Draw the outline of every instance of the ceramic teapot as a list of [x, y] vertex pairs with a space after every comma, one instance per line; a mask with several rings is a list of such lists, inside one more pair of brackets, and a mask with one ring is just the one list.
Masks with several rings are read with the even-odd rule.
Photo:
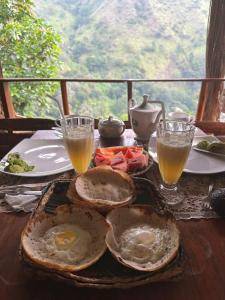
[[[143, 102], [139, 105], [135, 105], [135, 102], [132, 98], [129, 102], [129, 110], [131, 121], [132, 128], [136, 135], [136, 139], [145, 142], [149, 141], [150, 138], [152, 134], [156, 129], [157, 123], [159, 122], [161, 115], [165, 120], [165, 112], [164, 103], [160, 101], [150, 101], [148, 95], [144, 95], [143, 98]], [[159, 104], [161, 107], [161, 109], [155, 109], [153, 105], [151, 104]]]
[[105, 120], [99, 120], [98, 127], [99, 133], [102, 137], [107, 138], [116, 138], [120, 137], [123, 133], [125, 129], [125, 125], [124, 122], [111, 116], [109, 116], [109, 118]]

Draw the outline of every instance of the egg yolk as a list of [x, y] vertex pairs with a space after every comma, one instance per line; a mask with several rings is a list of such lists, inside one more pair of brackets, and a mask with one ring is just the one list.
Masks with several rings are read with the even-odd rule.
[[153, 233], [146, 231], [138, 231], [135, 237], [135, 241], [137, 244], [146, 245], [144, 246], [149, 246], [153, 243], [155, 242], [155, 235]]
[[72, 231], [67, 231], [58, 233], [57, 234], [55, 237], [55, 243], [58, 249], [69, 249], [76, 240], [77, 239], [76, 234]]

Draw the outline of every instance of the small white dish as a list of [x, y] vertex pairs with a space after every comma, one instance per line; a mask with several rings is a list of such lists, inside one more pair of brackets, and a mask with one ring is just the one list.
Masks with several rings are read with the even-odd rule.
[[[193, 142], [193, 146], [189, 154], [188, 160], [185, 166], [184, 171], [184, 172], [188, 173], [197, 174], [214, 174], [218, 173], [225, 172], [225, 157], [223, 157], [216, 155], [209, 155], [208, 151], [205, 153], [193, 149], [197, 143], [203, 140], [207, 140], [211, 142], [214, 141], [218, 141], [218, 140], [215, 136], [209, 135], [211, 136], [204, 135], [200, 136], [202, 137], [198, 136], [195, 137]], [[157, 159], [156, 146], [156, 138], [155, 136], [151, 138], [150, 143], [149, 152], [152, 157], [153, 157], [154, 161], [158, 163]]]
[[190, 118], [191, 119], [189, 115], [187, 113], [183, 112], [178, 112], [174, 111], [176, 112], [170, 112], [168, 115], [169, 120], [172, 120], [186, 122], [190, 122]]
[[[52, 175], [64, 172], [73, 169], [73, 168], [66, 152], [62, 139], [49, 140], [43, 139], [44, 140], [32, 139], [24, 139], [17, 145], [6, 155], [1, 159], [0, 172], [16, 176], [29, 177], [36, 177]], [[21, 156], [29, 165], [33, 165], [35, 166], [33, 170], [29, 172], [19, 173], [12, 173], [4, 171], [4, 163], [6, 162], [8, 154], [13, 152], [18, 152]]]

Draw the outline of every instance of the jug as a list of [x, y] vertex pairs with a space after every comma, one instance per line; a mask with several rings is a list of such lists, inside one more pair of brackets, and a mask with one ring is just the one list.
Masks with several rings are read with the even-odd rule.
[[[165, 112], [164, 103], [160, 101], [150, 101], [148, 95], [144, 95], [143, 98], [143, 102], [139, 105], [135, 105], [135, 102], [132, 98], [129, 102], [129, 110], [131, 121], [132, 128], [136, 135], [136, 139], [143, 142], [148, 142], [152, 134], [156, 129], [157, 124], [159, 121], [161, 116], [163, 116], [164, 121], [165, 119]], [[161, 109], [154, 109], [154, 108], [152, 104], [159, 104], [161, 107]]]

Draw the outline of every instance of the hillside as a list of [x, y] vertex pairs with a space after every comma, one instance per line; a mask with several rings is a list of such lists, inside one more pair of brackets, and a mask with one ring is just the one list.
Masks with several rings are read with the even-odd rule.
[[[37, 15], [44, 18], [61, 34], [63, 39], [62, 48], [62, 56], [63, 64], [61, 75], [67, 77], [122, 79], [127, 78], [139, 78], [144, 79], [160, 78], [199, 77], [204, 76], [205, 42], [209, 4], [209, 0], [163, 0], [159, 1], [155, 0], [59, 0], [35, 0]], [[126, 86], [104, 84], [100, 85], [82, 84], [70, 84], [70, 101], [73, 112], [85, 113], [89, 111], [97, 117], [111, 113], [126, 119]], [[156, 84], [136, 84], [134, 96], [139, 99], [143, 93], [151, 93], [153, 98], [162, 99], [167, 104], [167, 108], [179, 107], [186, 111], [195, 112], [200, 84]]]

